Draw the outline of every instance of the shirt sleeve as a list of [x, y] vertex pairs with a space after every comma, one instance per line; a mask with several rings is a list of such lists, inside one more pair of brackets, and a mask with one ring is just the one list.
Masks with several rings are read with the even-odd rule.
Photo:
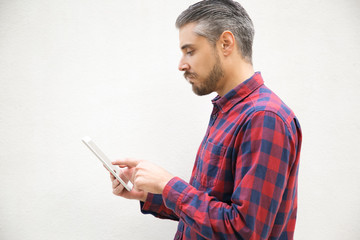
[[254, 114], [241, 128], [237, 136], [238, 145], [234, 174], [234, 188], [230, 203], [224, 203], [205, 192], [198, 190], [179, 178], [172, 179], [166, 186], [163, 192], [163, 197], [166, 207], [173, 211], [190, 227], [204, 238], [213, 239], [268, 239], [273, 228], [277, 224], [283, 228], [290, 219], [297, 183], [296, 178], [298, 157], [296, 157], [296, 128], [293, 132], [276, 113], [262, 111]]
[[161, 194], [156, 194], [148, 193], [148, 194], [147, 198], [145, 202], [140, 202], [141, 212], [144, 214], [150, 214], [158, 218], [164, 219], [168, 219], [178, 221], [179, 219], [177, 215], [170, 209], [165, 206], [163, 202], [163, 199]]

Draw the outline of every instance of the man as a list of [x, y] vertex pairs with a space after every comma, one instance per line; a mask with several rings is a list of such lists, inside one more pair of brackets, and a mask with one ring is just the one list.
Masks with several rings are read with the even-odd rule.
[[132, 159], [117, 160], [113, 163], [127, 168], [126, 174], [130, 176], [135, 188], [129, 192], [112, 176], [113, 193], [124, 198], [141, 200], [141, 212], [152, 214], [157, 217], [171, 219], [179, 221], [178, 230], [174, 239], [293, 239], [297, 208], [297, 184], [301, 143], [301, 132], [299, 123], [293, 112], [270, 90], [264, 84], [260, 73], [253, 70], [252, 61], [252, 45], [254, 33], [252, 21], [240, 4], [231, 0], [210, 0], [197, 3], [191, 6], [178, 17], [176, 25], [179, 29], [180, 47], [183, 54], [179, 64], [179, 69], [192, 86], [193, 91], [200, 96], [216, 91], [218, 95], [212, 102], [214, 106], [207, 131], [198, 151], [190, 183], [172, 175], [165, 170], [147, 161]]

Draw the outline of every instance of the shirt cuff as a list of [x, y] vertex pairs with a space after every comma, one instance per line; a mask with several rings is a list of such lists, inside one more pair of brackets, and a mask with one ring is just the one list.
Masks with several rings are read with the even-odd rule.
[[181, 204], [183, 199], [189, 191], [190, 191], [191, 187], [189, 184], [178, 177], [174, 177], [168, 182], [163, 191], [162, 197], [164, 202], [165, 206], [173, 211], [179, 216], [180, 216], [181, 208]]
[[141, 211], [142, 213], [146, 214], [156, 212], [161, 205], [163, 200], [162, 199], [161, 195], [156, 194], [148, 193], [147, 198], [145, 202], [140, 201]]

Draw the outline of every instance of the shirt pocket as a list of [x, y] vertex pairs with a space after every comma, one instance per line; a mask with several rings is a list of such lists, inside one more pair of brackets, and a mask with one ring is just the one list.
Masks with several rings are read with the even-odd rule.
[[226, 147], [219, 145], [217, 145], [209, 141], [208, 141], [202, 153], [201, 160], [200, 174], [200, 184], [205, 187], [205, 188], [210, 187], [215, 185], [218, 179], [218, 176], [221, 171], [221, 167], [223, 163], [225, 157]]

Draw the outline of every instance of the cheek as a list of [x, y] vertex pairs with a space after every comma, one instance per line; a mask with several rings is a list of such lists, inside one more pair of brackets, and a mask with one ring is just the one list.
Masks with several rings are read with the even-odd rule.
[[196, 59], [196, 64], [198, 71], [206, 74], [211, 70], [215, 63], [215, 60], [213, 55], [211, 54], [204, 54], [200, 56]]
[[204, 58], [199, 56], [200, 57], [194, 57], [191, 61], [191, 65], [192, 71], [198, 73], [196, 74], [201, 75], [205, 73], [206, 73], [207, 69], [208, 64], [209, 66], [208, 59]]

